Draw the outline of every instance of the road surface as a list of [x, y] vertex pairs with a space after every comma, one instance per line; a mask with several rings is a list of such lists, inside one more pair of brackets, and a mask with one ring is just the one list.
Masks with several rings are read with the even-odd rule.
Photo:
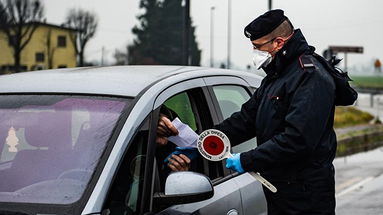
[[336, 171], [336, 197], [337, 201], [336, 214], [339, 215], [374, 215], [383, 214], [383, 146], [374, 150], [368, 152], [364, 152], [349, 156], [335, 159], [334, 164]]

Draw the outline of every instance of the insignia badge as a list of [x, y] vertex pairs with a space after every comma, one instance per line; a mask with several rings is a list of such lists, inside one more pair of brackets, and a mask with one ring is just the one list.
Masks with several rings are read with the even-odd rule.
[[251, 34], [247, 31], [245, 31], [246, 36], [249, 38], [251, 37]]

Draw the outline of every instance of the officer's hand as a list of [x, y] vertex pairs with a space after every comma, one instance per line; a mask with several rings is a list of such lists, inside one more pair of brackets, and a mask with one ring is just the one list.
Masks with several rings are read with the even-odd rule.
[[178, 135], [178, 131], [172, 123], [165, 115], [161, 114], [160, 113], [159, 122], [158, 120], [157, 134], [156, 143], [160, 145], [166, 145], [168, 141], [168, 139], [167, 137], [171, 136]]
[[240, 153], [236, 153], [238, 154], [232, 154], [234, 155], [230, 158], [227, 158], [226, 163], [226, 168], [233, 170], [240, 173], [243, 173], [244, 171], [241, 164], [240, 157]]
[[171, 158], [168, 159], [169, 163], [168, 164], [169, 168], [173, 171], [188, 171], [190, 168], [191, 160], [185, 155], [184, 154], [176, 155], [173, 154]]

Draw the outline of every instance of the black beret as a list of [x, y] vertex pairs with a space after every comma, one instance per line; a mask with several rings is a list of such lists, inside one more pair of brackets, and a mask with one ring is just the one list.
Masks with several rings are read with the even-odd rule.
[[275, 9], [277, 10], [271, 10], [258, 17], [245, 27], [244, 32], [245, 36], [249, 38], [253, 41], [254, 40], [258, 39], [270, 33], [276, 28], [284, 21], [288, 19], [284, 14], [284, 11], [280, 9]]

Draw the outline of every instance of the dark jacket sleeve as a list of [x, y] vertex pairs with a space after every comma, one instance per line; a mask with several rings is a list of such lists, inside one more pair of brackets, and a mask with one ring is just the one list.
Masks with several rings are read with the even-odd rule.
[[227, 135], [229, 139], [232, 147], [239, 144], [256, 136], [255, 125], [256, 115], [258, 107], [258, 103], [256, 98], [257, 92], [255, 92], [252, 96], [247, 102], [243, 104], [240, 111], [233, 113], [230, 117], [226, 119], [221, 123], [213, 127], [213, 128], [221, 131]]
[[305, 157], [310, 156], [319, 142], [334, 111], [334, 84], [332, 79], [324, 72], [314, 70], [310, 71], [306, 71], [294, 93], [292, 94], [291, 101], [285, 119], [285, 128], [283, 132], [275, 135], [270, 139], [256, 148], [250, 151], [241, 154], [241, 164], [245, 171], [261, 171], [279, 166], [286, 163], [295, 162]]

